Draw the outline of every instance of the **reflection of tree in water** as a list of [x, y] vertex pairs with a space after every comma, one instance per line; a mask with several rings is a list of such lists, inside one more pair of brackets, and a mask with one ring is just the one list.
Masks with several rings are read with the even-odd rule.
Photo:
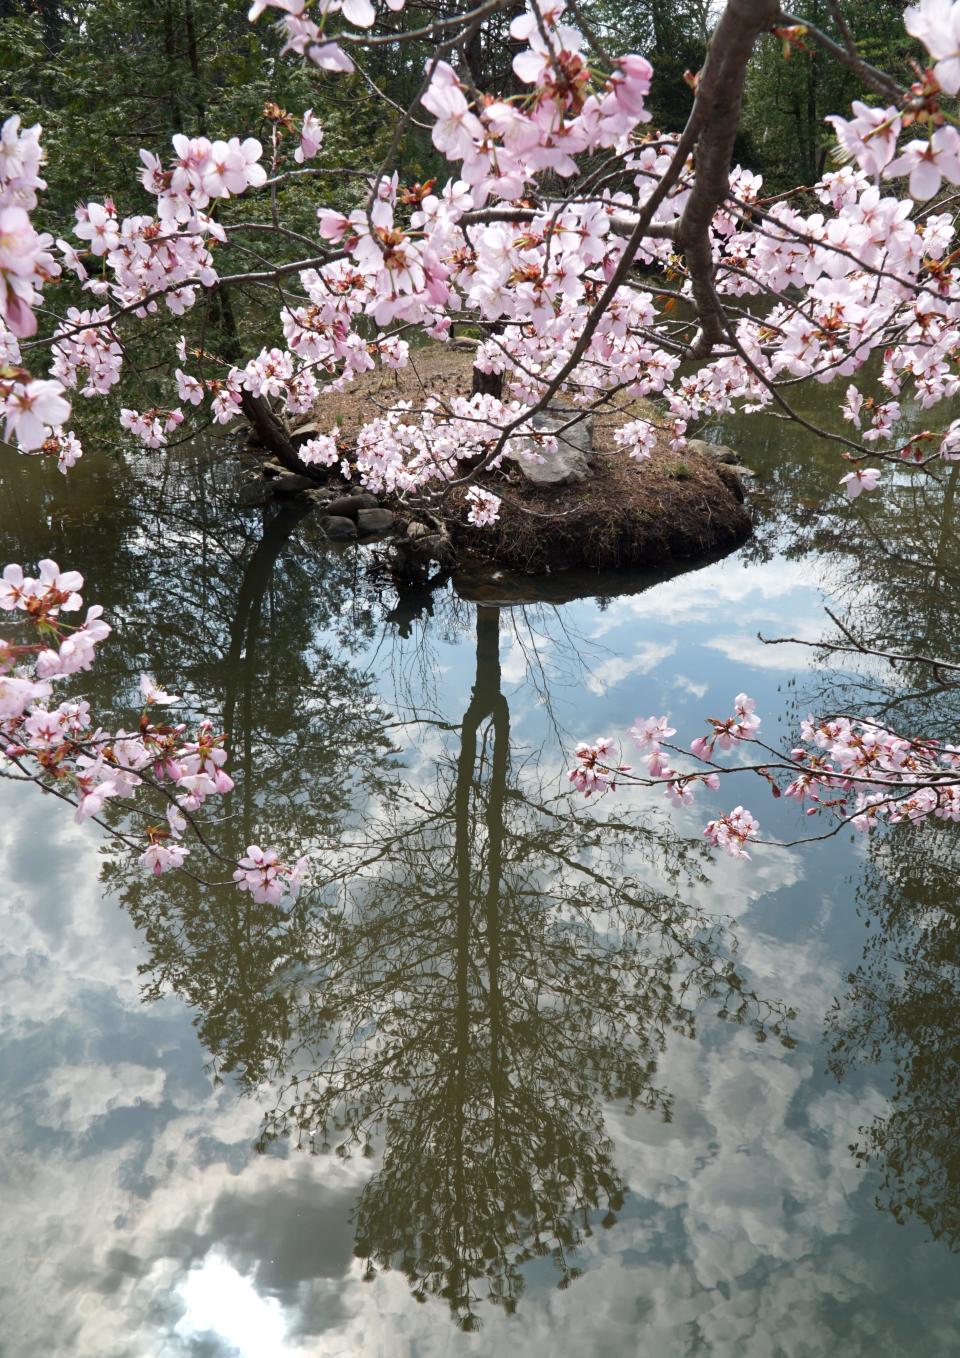
[[889, 835], [874, 846], [872, 862], [859, 898], [872, 931], [862, 964], [848, 976], [846, 991], [829, 1016], [830, 1066], [837, 1078], [846, 1077], [860, 1066], [890, 1067], [890, 1108], [861, 1130], [853, 1151], [859, 1162], [877, 1167], [883, 1180], [877, 1202], [901, 1223], [915, 1216], [953, 1249], [960, 1248], [960, 910], [956, 889], [960, 862], [955, 826], [924, 830], [922, 846], [909, 831]]
[[[793, 555], [810, 555], [812, 572], [817, 570], [816, 553], [828, 553], [829, 571], [824, 567], [825, 602], [838, 624], [823, 614], [823, 648], [812, 647], [811, 654], [825, 663], [798, 688], [792, 677], [785, 686], [791, 703], [784, 717], [794, 731], [808, 713], [862, 715], [905, 735], [955, 741], [960, 731], [960, 674], [912, 659], [889, 662], [883, 653], [939, 658], [953, 664], [960, 663], [956, 645], [960, 620], [960, 464], [954, 464], [936, 482], [916, 477], [872, 499], [863, 496], [843, 515], [830, 515], [816, 541], [793, 540]], [[782, 635], [793, 630], [785, 623]]]
[[[167, 593], [174, 585], [155, 576], [174, 569], [166, 557], [149, 549], [163, 535], [169, 548], [192, 537], [196, 550], [180, 557], [176, 626], [160, 625], [164, 664], [172, 673], [190, 672], [190, 705], [226, 731], [236, 789], [223, 803], [223, 819], [205, 818], [206, 837], [234, 860], [257, 833], [289, 855], [326, 845], [339, 832], [354, 777], [378, 766], [392, 748], [385, 733], [386, 717], [367, 676], [351, 660], [351, 644], [366, 644], [373, 616], [354, 607], [357, 582], [352, 559], [340, 554], [298, 555], [294, 533], [311, 530], [304, 508], [291, 504], [264, 512], [258, 537], [251, 531], [250, 514], [191, 498], [194, 466], [179, 467], [175, 495], [168, 476], [165, 501], [142, 516], [138, 548], [130, 548], [127, 565], [143, 593]], [[134, 922], [144, 929], [151, 948], [147, 999], [174, 988], [197, 1008], [200, 1033], [222, 1069], [260, 1069], [280, 1056], [288, 1000], [274, 985], [277, 971], [310, 958], [308, 912], [301, 901], [288, 912], [255, 904], [234, 889], [217, 894], [216, 909], [205, 906], [200, 888], [183, 877], [159, 890], [125, 859], [106, 863], [104, 880], [122, 891]], [[97, 701], [106, 709], [114, 705], [125, 678], [106, 667], [95, 675]], [[227, 873], [195, 850], [191, 861], [204, 877], [223, 878]], [[336, 641], [317, 639], [336, 628], [343, 633]], [[112, 806], [107, 813], [119, 820], [124, 813]]]
[[[732, 444], [761, 475], [750, 498], [758, 510], [754, 536], [738, 553], [742, 561], [768, 562], [776, 556], [809, 563], [812, 578], [820, 577], [829, 607], [873, 648], [957, 658], [954, 651], [960, 616], [960, 463], [933, 467], [933, 476], [884, 464], [882, 489], [847, 503], [837, 482], [843, 470], [836, 444], [768, 414], [731, 419], [706, 434]], [[917, 686], [912, 712], [929, 722], [929, 732], [936, 733], [944, 688], [929, 672], [900, 673], [900, 688]], [[878, 713], [898, 712], [904, 704], [885, 690], [886, 677], [876, 663], [861, 667], [843, 697], [874, 700]], [[851, 433], [837, 415], [835, 396], [828, 387], [804, 393], [802, 410], [818, 427]], [[908, 406], [896, 432], [904, 438], [929, 426], [929, 412]], [[823, 634], [843, 641], [824, 615]]]
[[[960, 622], [960, 530], [957, 518], [960, 464], [948, 469], [943, 485], [917, 479], [862, 511], [846, 534], [845, 551], [851, 556], [851, 569], [841, 572], [832, 592], [832, 608], [847, 631], [872, 650], [938, 657], [957, 662], [956, 639]], [[834, 710], [846, 704], [899, 728], [906, 721], [916, 732], [953, 740], [960, 725], [960, 705], [952, 700], [958, 677], [915, 663], [901, 663], [892, 667], [873, 655], [860, 662], [849, 654], [843, 657], [843, 667], [852, 671], [853, 679], [839, 688], [835, 676], [831, 681]], [[834, 633], [834, 639], [849, 645], [850, 637]]]
[[[302, 551], [311, 526], [296, 508], [250, 514], [203, 495], [201, 465], [173, 460], [163, 471], [161, 496], [117, 504], [109, 542], [79, 544], [96, 567], [98, 594], [121, 617], [121, 600], [157, 620], [162, 678], [187, 673], [190, 705], [228, 729], [237, 786], [213, 835], [222, 849], [236, 853], [254, 829], [279, 846], [316, 849], [329, 870], [326, 883], [287, 910], [256, 904], [232, 889], [212, 894], [181, 878], [150, 881], [120, 861], [107, 868], [151, 951], [143, 970], [147, 998], [173, 990], [189, 1003], [218, 1075], [231, 1074], [251, 1091], [280, 1091], [264, 1127], [264, 1141], [290, 1133], [303, 1146], [378, 1150], [383, 1158], [356, 1206], [357, 1251], [374, 1267], [402, 1267], [418, 1297], [443, 1293], [464, 1326], [474, 1325], [476, 1298], [489, 1294], [511, 1309], [522, 1287], [522, 1264], [537, 1255], [551, 1255], [563, 1283], [576, 1274], [573, 1250], [599, 1216], [612, 1225], [625, 1193], [604, 1125], [602, 1101], [614, 1099], [670, 1117], [670, 1096], [656, 1076], [660, 1053], [670, 1033], [693, 1034], [698, 1005], [710, 998], [740, 1021], [780, 1031], [779, 1017], [747, 989], [730, 960], [734, 942], [723, 926], [646, 879], [670, 883], [698, 877], [700, 853], [642, 825], [598, 820], [593, 808], [542, 790], [533, 757], [511, 749], [509, 711], [500, 684], [498, 612], [478, 608], [475, 683], [461, 723], [421, 711], [406, 725], [421, 759], [408, 773], [391, 761], [390, 720], [351, 655], [351, 642], [367, 645], [374, 630], [352, 557]], [[437, 666], [427, 647], [407, 645], [379, 659], [409, 691], [428, 689]], [[95, 675], [91, 698], [105, 709], [121, 705], [129, 676], [120, 657]], [[443, 604], [436, 626], [461, 633], [472, 611]]]
[[[830, 1067], [838, 1078], [849, 1078], [858, 1067], [891, 1068], [890, 1109], [861, 1130], [852, 1151], [860, 1163], [878, 1168], [882, 1180], [877, 1202], [901, 1221], [916, 1217], [954, 1248], [960, 1245], [960, 1150], [957, 1090], [960, 1077], [960, 912], [957, 907], [959, 863], [956, 826], [928, 826], [921, 830], [903, 826], [869, 837], [867, 872], [857, 894], [871, 932], [863, 963], [847, 977], [846, 990], [829, 1015]], [[860, 638], [868, 649], [957, 659], [956, 640], [960, 626], [959, 466], [953, 465], [938, 483], [916, 477], [881, 496], [863, 497], [844, 515], [820, 519], [816, 532], [794, 539], [796, 552], [831, 552], [830, 606], [848, 636], [824, 622], [824, 632], [845, 646]], [[955, 742], [960, 726], [957, 674], [916, 663], [890, 664], [877, 655], [844, 653], [795, 692], [789, 723], [795, 730], [805, 713], [861, 713], [908, 736], [930, 735]]]
[[[383, 1143], [381, 1165], [362, 1191], [356, 1210], [356, 1250], [370, 1266], [403, 1268], [417, 1297], [443, 1295], [465, 1328], [477, 1324], [475, 1304], [485, 1294], [512, 1310], [522, 1287], [522, 1264], [549, 1254], [564, 1284], [578, 1273], [572, 1255], [599, 1209], [612, 1226], [625, 1194], [601, 1111], [608, 1098], [670, 1117], [671, 1096], [657, 1079], [658, 1058], [670, 1033], [693, 1035], [698, 1006], [710, 998], [730, 1017], [782, 1035], [781, 1016], [749, 990], [730, 959], [735, 944], [723, 925], [643, 878], [690, 881], [699, 875], [700, 851], [641, 825], [598, 820], [593, 808], [542, 791], [533, 758], [511, 752], [509, 711], [500, 681], [498, 610], [477, 609], [476, 675], [461, 724], [431, 718], [411, 722], [423, 767], [365, 766], [362, 809], [331, 817], [316, 827], [315, 844], [326, 846], [327, 882], [287, 913], [155, 882], [128, 881], [126, 901], [150, 943], [149, 994], [173, 988], [196, 1008], [198, 1027], [219, 1071], [231, 1071], [254, 1093], [268, 1084], [280, 1092], [264, 1124], [263, 1143], [291, 1135], [300, 1146], [370, 1154]], [[302, 798], [274, 799], [268, 774], [248, 796], [281, 838], [301, 827]], [[300, 755], [304, 791], [332, 773], [311, 751], [325, 746], [320, 730]], [[248, 657], [254, 606], [242, 589], [233, 633], [236, 655]], [[317, 712], [336, 731], [339, 711], [332, 705]], [[344, 741], [339, 768], [355, 763], [354, 748]]]
[[[960, 1121], [956, 1092], [960, 1084], [960, 861], [956, 827], [930, 824], [921, 830], [901, 825], [866, 841], [869, 859], [857, 899], [871, 931], [862, 964], [847, 976], [846, 989], [828, 1016], [831, 1070], [839, 1078], [852, 1078], [858, 1068], [874, 1066], [891, 1072], [889, 1109], [861, 1130], [852, 1151], [859, 1162], [877, 1169], [882, 1179], [877, 1201], [899, 1221], [917, 1218], [954, 1249], [960, 1246]], [[824, 633], [845, 646], [858, 637], [867, 648], [960, 661], [956, 648], [960, 619], [960, 464], [945, 468], [937, 482], [916, 476], [892, 488], [893, 471], [885, 470], [886, 492], [863, 497], [841, 514], [824, 514], [821, 502], [802, 503], [802, 477], [821, 483], [820, 462], [836, 454], [814, 442], [808, 450], [814, 468], [804, 468], [802, 459], [778, 469], [769, 502], [790, 526], [788, 555], [813, 557], [829, 552], [828, 603], [848, 637], [824, 618]], [[956, 741], [960, 730], [958, 674], [917, 663], [890, 664], [875, 654], [838, 653], [831, 667], [810, 676], [799, 690], [791, 680], [792, 706], [786, 725], [795, 730], [807, 712], [863, 714], [904, 734]]]

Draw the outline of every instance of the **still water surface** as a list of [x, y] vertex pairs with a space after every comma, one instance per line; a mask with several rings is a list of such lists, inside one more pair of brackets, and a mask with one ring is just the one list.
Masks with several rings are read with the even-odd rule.
[[[666, 713], [687, 740], [741, 688], [757, 697], [766, 736], [786, 741], [808, 709], [867, 703], [909, 729], [956, 731], [960, 705], [927, 674], [895, 674], [880, 660], [841, 670], [802, 644], [763, 645], [756, 635], [815, 641], [831, 629], [823, 609], [902, 648], [950, 654], [958, 622], [953, 482], [848, 507], [835, 498], [836, 458], [769, 420], [712, 431], [738, 444], [757, 472], [758, 536], [734, 557], [669, 580], [623, 576], [592, 583], [606, 592], [561, 605], [505, 603], [506, 586], [399, 601], [361, 553], [324, 550], [308, 515], [241, 504], [234, 465], [197, 454], [89, 456], [67, 482], [36, 462], [7, 457], [0, 466], [0, 558], [79, 565], [117, 630], [85, 690], [100, 709], [128, 721], [143, 668], [229, 730], [238, 785], [220, 839], [233, 849], [255, 836], [317, 855], [316, 884], [288, 914], [179, 879], [145, 880], [36, 794], [0, 782], [1, 1354], [82, 1358], [436, 1358], [522, 1354], [584, 1358], [818, 1358], [955, 1354], [960, 1346], [960, 1162], [957, 1103], [960, 1027], [956, 835], [951, 831], [757, 850], [752, 864], [704, 858], [697, 837], [715, 802], [669, 814], [661, 797], [627, 792], [594, 805], [567, 796], [563, 775], [575, 739], [622, 732], [637, 714]], [[810, 827], [747, 781], [719, 795], [752, 806], [767, 832], [790, 840]]]

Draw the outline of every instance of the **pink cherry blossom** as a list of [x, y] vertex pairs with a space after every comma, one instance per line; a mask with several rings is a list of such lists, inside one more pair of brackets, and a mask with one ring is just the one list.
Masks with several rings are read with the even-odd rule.
[[177, 843], [152, 842], [140, 856], [139, 860], [153, 875], [158, 876], [167, 871], [181, 867], [190, 851], [187, 847]]
[[317, 155], [322, 144], [324, 135], [322, 124], [315, 116], [312, 109], [307, 109], [304, 114], [301, 125], [300, 145], [294, 150], [294, 159], [301, 164]]
[[468, 521], [478, 528], [488, 526], [498, 521], [500, 512], [501, 501], [500, 497], [477, 486], [470, 486], [465, 494], [470, 507], [468, 514]]
[[437, 120], [432, 130], [432, 138], [436, 148], [455, 158], [464, 158], [473, 151], [475, 141], [479, 140], [483, 134], [482, 124], [470, 110], [468, 103], [450, 69], [445, 63], [439, 62], [435, 70], [431, 84], [421, 100], [424, 106]]
[[881, 472], [875, 468], [856, 468], [840, 479], [840, 483], [844, 486], [847, 498], [851, 500], [855, 499], [864, 491], [873, 491], [881, 481]]
[[[909, 193], [915, 199], [926, 200], [938, 193], [943, 177], [953, 184], [960, 184], [960, 134], [951, 124], [938, 128], [928, 140], [912, 140], [903, 147], [900, 155], [887, 164], [885, 176], [909, 175]], [[960, 71], [960, 56], [956, 62]]]
[[63, 396], [63, 387], [56, 381], [41, 379], [23, 383], [15, 382], [4, 400], [5, 432], [7, 439], [14, 441], [26, 452], [39, 448], [49, 435], [52, 427], [61, 426], [70, 414], [70, 406]]
[[676, 734], [676, 729], [668, 726], [668, 719], [664, 716], [659, 717], [637, 718], [629, 730], [630, 734], [641, 753], [648, 754], [658, 749], [661, 743]]
[[920, 0], [919, 4], [908, 6], [904, 13], [904, 25], [907, 31], [925, 46], [935, 61], [934, 72], [941, 87], [947, 94], [956, 95], [960, 89], [960, 5], [954, 0]]
[[144, 704], [148, 706], [154, 705], [161, 706], [173, 705], [182, 700], [176, 695], [170, 694], [157, 684], [150, 675], [143, 672], [140, 676], [139, 685], [141, 694]]
[[80, 239], [88, 241], [93, 255], [102, 256], [119, 245], [119, 223], [111, 210], [103, 204], [92, 202], [83, 207], [78, 207], [76, 211], [77, 221], [74, 232]]

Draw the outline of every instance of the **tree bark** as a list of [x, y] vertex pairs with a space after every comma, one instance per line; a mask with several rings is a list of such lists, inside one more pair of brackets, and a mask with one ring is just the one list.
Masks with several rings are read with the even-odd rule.
[[757, 38], [772, 26], [781, 9], [776, 0], [728, 0], [712, 39], [699, 79], [692, 117], [699, 130], [694, 155], [695, 164], [693, 188], [676, 229], [677, 247], [685, 256], [701, 331], [695, 350], [696, 356], [706, 356], [725, 333], [725, 318], [717, 300], [713, 283], [714, 269], [709, 229], [715, 212], [728, 195], [731, 158], [740, 123], [747, 66]]
[[300, 460], [295, 447], [282, 424], [265, 399], [244, 390], [241, 394], [241, 411], [264, 446], [287, 469], [301, 475], [311, 476], [319, 480], [315, 470]]

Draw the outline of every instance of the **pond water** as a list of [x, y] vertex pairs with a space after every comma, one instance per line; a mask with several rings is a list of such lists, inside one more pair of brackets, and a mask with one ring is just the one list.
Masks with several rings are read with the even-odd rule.
[[744, 800], [770, 835], [790, 840], [817, 828], [743, 778], [681, 815], [658, 796], [626, 790], [594, 804], [569, 796], [563, 774], [577, 738], [623, 733], [635, 716], [665, 712], [688, 740], [742, 688], [757, 698], [767, 737], [787, 742], [807, 710], [867, 705], [908, 729], [956, 732], [960, 707], [936, 677], [869, 659], [843, 669], [804, 644], [832, 631], [825, 606], [848, 625], [903, 649], [949, 654], [957, 625], [955, 475], [847, 506], [836, 497], [837, 453], [768, 418], [712, 430], [741, 448], [757, 475], [758, 536], [735, 556], [674, 578], [610, 576], [575, 603], [507, 605], [488, 581], [477, 604], [449, 589], [400, 601], [362, 552], [324, 549], [309, 515], [242, 504], [234, 463], [202, 451], [93, 454], [69, 477], [12, 454], [0, 462], [0, 558], [80, 566], [117, 630], [84, 688], [100, 711], [128, 720], [142, 668], [229, 730], [238, 785], [218, 835], [232, 849], [255, 838], [315, 854], [315, 883], [288, 913], [178, 878], [147, 879], [33, 790], [0, 781], [1, 1353], [7, 1358], [66, 1353], [75, 1358], [437, 1358], [523, 1354], [597, 1358], [821, 1358], [958, 1352], [960, 965], [954, 828], [868, 841], [848, 835], [756, 851], [751, 864], [704, 856], [699, 831], [716, 808]]

